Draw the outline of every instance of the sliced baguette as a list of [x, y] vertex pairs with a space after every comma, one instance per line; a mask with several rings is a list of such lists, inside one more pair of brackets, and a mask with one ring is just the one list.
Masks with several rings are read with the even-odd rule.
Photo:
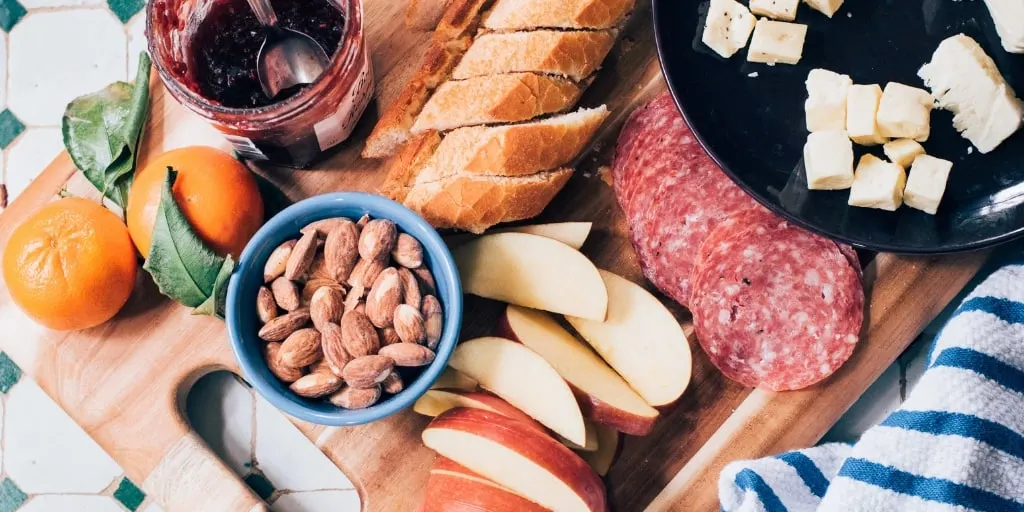
[[615, 41], [616, 30], [588, 31], [570, 31], [538, 30], [529, 32], [501, 33], [490, 33], [479, 36], [472, 44], [452, 73], [452, 78], [458, 80], [481, 76], [515, 72], [538, 72], [565, 76], [575, 81], [583, 80], [597, 70]]
[[403, 202], [411, 185], [425, 167], [430, 158], [441, 143], [441, 138], [438, 133], [431, 131], [413, 137], [389, 163], [388, 171], [384, 181], [380, 188], [380, 193], [398, 202]]
[[412, 127], [411, 132], [415, 134], [431, 130], [444, 131], [467, 126], [495, 123], [510, 123], [528, 120], [541, 115], [563, 111], [572, 106], [580, 96], [582, 89], [578, 84], [563, 78], [532, 73], [509, 73], [447, 82], [439, 86], [424, 106]]
[[635, 0], [497, 0], [491, 10], [483, 15], [483, 28], [499, 31], [509, 31], [540, 28], [572, 28], [603, 29], [618, 26], [633, 9]]

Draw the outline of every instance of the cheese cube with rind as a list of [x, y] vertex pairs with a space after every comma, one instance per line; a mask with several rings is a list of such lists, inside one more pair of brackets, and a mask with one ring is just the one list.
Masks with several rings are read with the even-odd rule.
[[903, 193], [906, 183], [906, 174], [903, 168], [898, 165], [882, 160], [870, 154], [864, 154], [858, 163], [848, 202], [850, 206], [866, 207], [894, 211], [903, 203]]
[[786, 21], [791, 21], [795, 20], [799, 2], [799, 0], [750, 0], [749, 5], [751, 12], [757, 15], [766, 16], [777, 20]]
[[846, 126], [848, 91], [853, 82], [848, 75], [840, 74], [824, 69], [811, 69], [805, 82], [808, 95], [805, 105], [806, 127], [811, 132], [826, 130], [845, 130]]
[[883, 152], [890, 161], [904, 168], [909, 167], [917, 156], [926, 153], [922, 145], [912, 139], [903, 138], [894, 140], [887, 143], [883, 146]]
[[764, 18], [760, 18], [757, 22], [750, 40], [750, 45], [747, 55], [747, 61], [772, 64], [776, 63], [795, 64], [801, 59], [807, 30], [807, 26], [803, 24], [775, 21]]
[[803, 153], [808, 185], [808, 189], [815, 190], [836, 190], [849, 188], [854, 180], [853, 164], [854, 160], [853, 147], [850, 139], [846, 132], [835, 130], [811, 132], [804, 147]]
[[882, 92], [881, 86], [875, 84], [868, 85], [852, 85], [848, 91], [847, 104], [846, 130], [850, 138], [856, 143], [862, 145], [875, 145], [885, 143], [888, 139], [880, 134], [876, 121], [876, 116]]
[[711, 0], [702, 35], [702, 42], [722, 57], [729, 58], [746, 45], [749, 37], [756, 23], [756, 19], [745, 6], [733, 0]]
[[909, 206], [933, 215], [935, 214], [944, 193], [950, 171], [953, 164], [949, 161], [924, 154], [917, 156], [914, 160], [910, 170], [903, 196], [905, 203]]
[[911, 138], [920, 142], [926, 141], [930, 134], [930, 116], [933, 105], [932, 97], [927, 91], [895, 82], [889, 82], [885, 87], [879, 104], [876, 120], [881, 135], [890, 138]]
[[804, 0], [809, 6], [831, 18], [835, 13], [843, 5], [843, 0]]

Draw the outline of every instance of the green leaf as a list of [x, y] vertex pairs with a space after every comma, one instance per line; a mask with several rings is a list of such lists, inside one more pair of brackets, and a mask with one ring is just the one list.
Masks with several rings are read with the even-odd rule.
[[155, 220], [149, 256], [143, 267], [150, 273], [163, 294], [185, 305], [196, 309], [195, 314], [211, 314], [219, 317], [223, 316], [227, 281], [234, 267], [234, 261], [230, 258], [223, 258], [207, 247], [195, 233], [174, 199], [172, 188], [178, 173], [169, 167], [162, 189], [160, 202]]
[[116, 82], [99, 91], [79, 97], [67, 105], [62, 121], [62, 131], [64, 144], [73, 161], [91, 183], [106, 197], [122, 208], [126, 206], [127, 196], [133, 179], [138, 146], [148, 110], [149, 98], [149, 79], [151, 63], [148, 54], [141, 52], [135, 84]]

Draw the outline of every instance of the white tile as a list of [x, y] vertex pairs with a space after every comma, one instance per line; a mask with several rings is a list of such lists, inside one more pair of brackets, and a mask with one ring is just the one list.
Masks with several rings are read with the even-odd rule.
[[24, 378], [9, 392], [6, 405], [4, 469], [8, 476], [27, 494], [51, 493], [98, 493], [110, 485], [122, 472], [116, 463], [55, 403], [30, 379]]
[[13, 28], [9, 36], [9, 75], [18, 78], [10, 81], [7, 102], [10, 109], [27, 125], [44, 126], [58, 126], [66, 105], [75, 97], [101, 89], [113, 81], [126, 80], [126, 36], [122, 25], [110, 11], [104, 9], [79, 9], [56, 12], [48, 11], [30, 13]]
[[6, 34], [0, 33], [0, 110], [6, 108], [7, 104], [7, 75], [8, 63], [7, 40]]
[[344, 491], [318, 491], [302, 492], [283, 495], [272, 504], [270, 508], [274, 512], [318, 512], [322, 511], [355, 512], [360, 510], [360, 501], [357, 491], [352, 490]]
[[252, 444], [253, 396], [249, 389], [238, 383], [234, 375], [228, 372], [216, 372], [199, 380], [189, 393], [187, 405], [189, 418], [193, 427], [217, 455], [229, 465], [238, 475], [243, 476], [248, 473], [248, 465], [251, 461]]
[[44, 170], [63, 149], [63, 144], [60, 130], [56, 128], [27, 128], [13, 144], [7, 149], [6, 174], [9, 200], [13, 200], [27, 187], [30, 182]]
[[127, 40], [127, 75], [129, 80], [133, 80], [136, 74], [138, 63], [138, 59], [141, 52], [148, 50], [147, 41], [145, 34], [146, 23], [145, 8], [137, 14], [126, 24]]
[[155, 501], [151, 501], [142, 512], [163, 512], [163, 509]]
[[66, 512], [70, 511], [81, 512], [124, 512], [123, 508], [111, 497], [105, 496], [71, 495], [37, 495], [30, 499], [22, 508], [18, 509], [19, 512]]
[[18, 0], [26, 9], [65, 7], [76, 7], [97, 6], [101, 6], [105, 4], [105, 0]]
[[304, 491], [330, 489], [342, 490], [354, 488], [351, 481], [308, 439], [278, 410], [261, 397], [256, 396], [257, 423], [256, 428], [256, 459], [260, 468], [277, 490]]

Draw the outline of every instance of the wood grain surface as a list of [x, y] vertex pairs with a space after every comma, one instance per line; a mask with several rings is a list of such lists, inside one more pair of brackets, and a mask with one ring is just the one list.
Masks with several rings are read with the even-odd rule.
[[[114, 320], [96, 328], [77, 332], [52, 332], [34, 324], [13, 305], [5, 287], [0, 287], [0, 344], [123, 468], [168, 510], [260, 510], [266, 507], [214, 457], [187, 426], [182, 409], [186, 392], [199, 376], [219, 368], [237, 371], [221, 321], [196, 315], [160, 296], [149, 277], [141, 272], [132, 300]], [[693, 339], [694, 368], [692, 385], [678, 403], [663, 410], [654, 432], [644, 438], [626, 437], [621, 455], [606, 479], [612, 505], [618, 511], [642, 510], [658, 496], [651, 509], [716, 510], [716, 473], [726, 462], [814, 444], [978, 269], [986, 254], [928, 259], [881, 255], [867, 268], [870, 298], [865, 335], [851, 361], [831, 380], [803, 391], [776, 394], [750, 390], [725, 379], [713, 368]], [[608, 163], [619, 126], [631, 110], [664, 89], [654, 47], [649, 4], [641, 2], [622, 38], [582, 101], [584, 107], [606, 103], [613, 113], [599, 134], [593, 151], [582, 157], [575, 177], [538, 220], [593, 220], [596, 229], [582, 249], [597, 265], [643, 283], [623, 218], [600, 168]], [[404, 0], [366, 0], [366, 21], [379, 95], [349, 141], [312, 172], [264, 167], [255, 168], [291, 200], [337, 190], [376, 191], [385, 162], [359, 159], [362, 138], [417, 64], [429, 34], [408, 29], [401, 23]], [[347, 473], [360, 491], [365, 511], [405, 511], [417, 508], [434, 454], [421, 445], [419, 435], [428, 420], [408, 410], [383, 421], [358, 427], [327, 428], [296, 421], [298, 427]], [[186, 144], [227, 145], [155, 84], [150, 123], [143, 144], [143, 159], [161, 150]], [[5, 246], [13, 228], [65, 186], [76, 195], [97, 195], [63, 154], [0, 217], [0, 246]], [[463, 337], [491, 333], [500, 307], [496, 303], [469, 297]], [[666, 300], [688, 333], [692, 331], [686, 311]]]

